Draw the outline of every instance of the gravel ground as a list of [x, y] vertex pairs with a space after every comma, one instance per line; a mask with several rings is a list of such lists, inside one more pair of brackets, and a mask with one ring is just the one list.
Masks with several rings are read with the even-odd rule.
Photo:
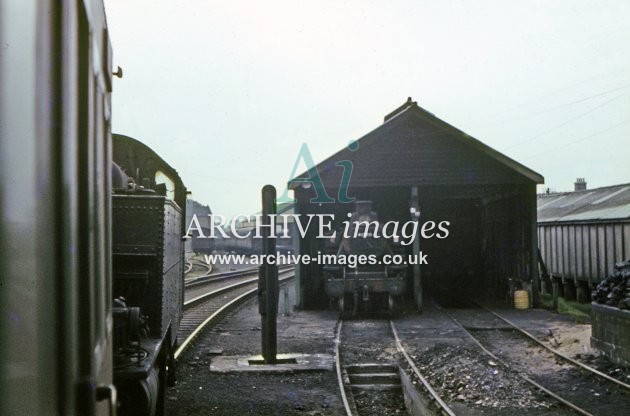
[[596, 353], [592, 353], [588, 354], [577, 354], [573, 358], [581, 362], [598, 370], [599, 371], [625, 383], [630, 385], [630, 368], [626, 368], [610, 361], [607, 357], [602, 354]]
[[[259, 355], [261, 346], [260, 323], [256, 300], [250, 300], [240, 310], [224, 318], [218, 327], [201, 335], [192, 349], [180, 357], [177, 386], [169, 389], [167, 395], [167, 414], [171, 416], [220, 415], [230, 416], [255, 415], [343, 415], [343, 406], [337, 390], [336, 376], [333, 371], [304, 372], [289, 374], [268, 374], [256, 373], [222, 374], [209, 371], [212, 356]], [[335, 324], [337, 319], [336, 313], [323, 311], [305, 311], [295, 312], [284, 308], [284, 294], [281, 289], [279, 311], [290, 313], [278, 316], [278, 353], [325, 353], [332, 354]], [[293, 305], [293, 286], [288, 291], [289, 305]]]
[[626, 416], [630, 407], [630, 394], [610, 382], [601, 379], [578, 369], [574, 366], [556, 358], [553, 354], [512, 331], [498, 330], [478, 332], [474, 335], [481, 337], [481, 342], [496, 354], [507, 361], [512, 367], [522, 371], [533, 379], [554, 392], [595, 415], [616, 416]]
[[218, 374], [208, 372], [208, 360], [201, 360], [198, 366], [188, 364], [181, 366], [182, 373], [177, 387], [170, 389], [167, 404], [168, 415], [175, 416], [220, 415], [230, 416], [253, 415], [343, 415], [342, 408], [336, 393], [336, 380], [333, 372], [326, 372], [276, 375], [272, 374]]
[[[420, 370], [439, 393], [444, 395], [449, 405], [459, 415], [497, 415], [561, 416], [577, 414], [560, 406], [556, 401], [546, 397], [521, 379], [514, 368], [506, 368], [486, 354], [449, 318], [432, 304], [427, 304], [421, 320], [411, 315], [403, 316], [397, 323], [398, 332], [403, 343], [416, 362]], [[501, 327], [501, 323], [483, 316], [478, 316], [471, 310], [458, 310], [458, 314], [481, 326], [489, 328]]]
[[[276, 374], [222, 374], [209, 371], [213, 356], [254, 355], [260, 353], [260, 317], [254, 300], [247, 303], [245, 308], [226, 317], [218, 327], [199, 337], [195, 349], [181, 356], [177, 386], [167, 391], [167, 414], [171, 416], [208, 415], [344, 415], [337, 387], [334, 371], [325, 371]], [[401, 339], [431, 382], [444, 395], [458, 415], [497, 415], [560, 416], [572, 414], [525, 384], [516, 376], [514, 368], [505, 368], [489, 359], [448, 319], [428, 305], [423, 314], [404, 314], [396, 321]], [[284, 295], [281, 290], [278, 324], [278, 353], [333, 353], [336, 311], [295, 311], [284, 308]], [[553, 334], [561, 348], [569, 349], [578, 359], [627, 381], [628, 370], [611, 365], [605, 358], [584, 347], [587, 341], [586, 328], [553, 321]], [[359, 341], [346, 352], [346, 359], [359, 360], [368, 358], [375, 362], [397, 360], [397, 354], [388, 332], [370, 324], [355, 322]], [[524, 344], [505, 342], [495, 353], [525, 354], [534, 373], [546, 372], [561, 380], [569, 370], [554, 362], [545, 364]], [[373, 415], [404, 414], [400, 396], [388, 398], [371, 392], [357, 395], [357, 404], [371, 410]], [[532, 327], [544, 328], [549, 314], [523, 312], [520, 317]], [[396, 403], [400, 407], [380, 407], [386, 401]], [[294, 305], [293, 288], [290, 289], [288, 305]], [[492, 331], [485, 330], [486, 336], [492, 336]], [[495, 328], [497, 333], [505, 333], [501, 328]]]
[[[630, 404], [630, 393], [609, 382], [578, 369], [573, 365], [562, 360], [516, 331], [490, 313], [478, 308], [449, 310], [480, 342], [513, 369], [521, 372], [560, 396], [596, 415], [626, 415]], [[519, 321], [525, 320], [528, 326], [538, 326], [537, 335], [544, 334], [568, 352], [581, 350], [574, 347], [583, 342], [584, 326], [558, 320], [551, 314], [533, 310], [520, 313]], [[540, 327], [543, 322], [559, 325], [553, 332]], [[519, 313], [511, 309], [510, 314], [515, 315]]]
[[613, 363], [604, 355], [597, 350], [591, 347], [590, 341], [591, 333], [591, 324], [575, 324], [573, 318], [543, 310], [529, 310], [524, 314], [512, 309], [500, 311], [505, 316], [531, 333], [547, 345], [554, 349], [625, 383], [630, 384], [630, 369]]
[[358, 411], [361, 416], [372, 416], [395, 415], [405, 415], [407, 414], [402, 396], [402, 393], [397, 392], [375, 391], [362, 391], [354, 394], [354, 398]]
[[487, 355], [477, 349], [440, 344], [414, 356], [421, 372], [446, 401], [455, 401], [482, 408], [505, 409], [548, 409], [554, 406], [554, 402], [549, 400], [520, 378], [515, 372], [496, 363]]

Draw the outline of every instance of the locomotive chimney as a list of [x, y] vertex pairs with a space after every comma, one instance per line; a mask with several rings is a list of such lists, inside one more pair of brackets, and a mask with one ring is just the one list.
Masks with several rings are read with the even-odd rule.
[[577, 191], [582, 191], [587, 189], [587, 184], [585, 180], [585, 178], [577, 178], [575, 183], [574, 184], [574, 190]]

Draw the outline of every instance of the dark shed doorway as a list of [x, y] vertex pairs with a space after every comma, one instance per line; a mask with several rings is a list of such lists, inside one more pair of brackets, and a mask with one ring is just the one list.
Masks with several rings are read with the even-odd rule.
[[[455, 290], [501, 293], [506, 290], [508, 278], [532, 281], [535, 289], [538, 284], [536, 220], [536, 184], [543, 183], [543, 177], [439, 119], [410, 100], [387, 116], [383, 124], [358, 140], [353, 148], [344, 148], [312, 169], [289, 182], [289, 187], [294, 190], [297, 214], [333, 214], [338, 225], [354, 207], [352, 203], [321, 203], [311, 202], [316, 196], [315, 187], [302, 181], [319, 175], [327, 194], [333, 198], [344, 193], [357, 200], [370, 200], [381, 221], [390, 221], [449, 222], [447, 238], [418, 238], [415, 244], [406, 246], [407, 254], [415, 254], [419, 250], [427, 255], [428, 265], [408, 266], [406, 296], [418, 304], [422, 303], [423, 292], [428, 290], [436, 293]], [[327, 305], [321, 264], [312, 263], [297, 267], [297, 306], [305, 309]], [[299, 253], [315, 256], [324, 250], [325, 242], [318, 237], [314, 226], [299, 243]], [[339, 192], [344, 172], [339, 163], [351, 163], [353, 168], [348, 188]], [[419, 210], [420, 217], [413, 215]]]

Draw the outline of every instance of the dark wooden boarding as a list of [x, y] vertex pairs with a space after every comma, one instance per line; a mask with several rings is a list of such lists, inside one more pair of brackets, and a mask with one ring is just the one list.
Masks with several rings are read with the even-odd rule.
[[[429, 251], [429, 266], [409, 270], [408, 290], [415, 299], [422, 284], [440, 290], [450, 286], [465, 288], [489, 288], [498, 292], [506, 291], [508, 278], [537, 282], [538, 274], [536, 259], [536, 185], [545, 182], [542, 176], [436, 117], [410, 100], [386, 116], [383, 124], [357, 140], [358, 148], [345, 147], [316, 166], [328, 196], [335, 199], [335, 203], [311, 203], [315, 196], [313, 184], [305, 184], [299, 180], [315, 175], [313, 168], [290, 181], [289, 188], [294, 190], [297, 213], [334, 213], [337, 223], [346, 219], [345, 214], [352, 211], [353, 204], [341, 203], [337, 199], [344, 171], [338, 162], [351, 161], [353, 169], [347, 192], [347, 197], [371, 200], [381, 221], [407, 221], [411, 219], [410, 208], [417, 206], [421, 211], [420, 222], [447, 220], [451, 222], [451, 234], [444, 240], [421, 240], [419, 245], [425, 253]], [[321, 267], [312, 264], [299, 266], [297, 287], [299, 307], [315, 306], [322, 297]], [[315, 254], [323, 249], [323, 242], [310, 233], [300, 243], [300, 252]]]
[[[434, 185], [466, 185], [536, 184], [545, 182], [542, 176], [484, 144], [436, 117], [413, 102], [409, 102], [395, 115], [390, 115], [383, 124], [358, 140], [359, 148], [353, 151], [346, 147], [316, 166], [327, 188], [338, 188], [343, 170], [334, 164], [341, 160], [348, 160], [353, 162], [354, 167], [351, 180], [351, 187]], [[294, 190], [299, 184], [291, 180], [290, 185]], [[309, 176], [307, 171], [297, 178]]]

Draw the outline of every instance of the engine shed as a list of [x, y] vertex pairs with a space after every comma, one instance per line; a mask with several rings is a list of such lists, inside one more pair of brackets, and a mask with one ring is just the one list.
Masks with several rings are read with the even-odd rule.
[[[500, 296], [507, 294], [509, 278], [532, 283], [533, 303], [537, 304], [538, 289], [536, 185], [545, 182], [542, 176], [436, 117], [409, 98], [404, 104], [386, 116], [383, 124], [315, 166], [289, 181], [288, 187], [294, 191], [296, 214], [328, 214], [332, 219], [332, 230], [340, 229], [354, 207], [354, 201], [369, 200], [380, 221], [408, 222], [418, 221], [420, 229], [425, 222], [448, 222], [448, 236], [444, 238], [422, 236], [419, 231], [405, 247], [407, 255], [426, 254], [426, 264], [407, 266], [405, 296], [421, 309], [424, 293], [456, 293], [464, 295], [480, 292]], [[327, 305], [321, 263], [313, 262], [296, 266], [296, 307], [315, 308]], [[325, 240], [318, 233], [318, 224], [312, 224], [298, 243], [299, 254], [314, 258], [325, 251]], [[324, 221], [321, 217], [313, 217], [313, 222]]]

